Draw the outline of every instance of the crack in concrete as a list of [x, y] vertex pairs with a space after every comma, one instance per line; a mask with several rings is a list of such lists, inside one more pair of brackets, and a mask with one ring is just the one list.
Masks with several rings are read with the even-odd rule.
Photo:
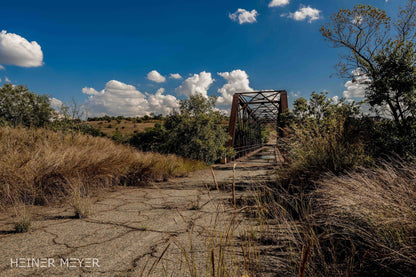
[[[77, 252], [82, 253], [90, 253], [99, 246], [102, 251], [113, 251], [115, 255], [128, 259], [124, 269], [113, 265], [108, 266], [105, 270], [100, 268], [90, 269], [82, 267], [70, 272], [80, 276], [102, 274], [108, 275], [123, 274], [136, 274], [138, 270], [148, 270], [159, 257], [169, 243], [174, 243], [168, 251], [173, 251], [172, 257], [165, 255], [162, 261], [182, 269], [184, 263], [179, 243], [185, 245], [191, 237], [202, 238], [210, 235], [218, 237], [217, 228], [227, 228], [235, 210], [230, 206], [230, 191], [224, 189], [229, 188], [232, 180], [232, 166], [225, 165], [215, 170], [218, 183], [223, 184], [220, 192], [209, 190], [216, 187], [211, 183], [212, 178], [210, 170], [201, 171], [180, 179], [173, 179], [142, 188], [122, 187], [112, 191], [106, 191], [91, 205], [97, 208], [90, 218], [82, 219], [75, 219], [67, 215], [73, 212], [73, 207], [56, 209], [57, 215], [53, 216], [54, 208], [48, 210], [47, 215], [37, 212], [35, 219], [43, 222], [44, 226], [34, 229], [29, 234], [20, 234], [19, 238], [12, 234], [0, 235], [0, 246], [5, 245], [13, 245], [15, 239], [23, 239], [35, 234], [39, 238], [43, 232], [50, 240], [50, 246], [43, 246], [42, 253], [50, 249], [59, 248], [51, 258], [65, 258]], [[269, 167], [251, 160], [246, 167], [242, 161], [236, 169], [240, 171], [236, 179], [237, 184], [242, 190], [237, 192], [239, 196], [244, 197], [244, 190], [250, 186], [249, 181], [258, 181], [263, 182], [271, 179], [268, 173]], [[146, 239], [135, 244], [140, 245], [140, 249], [131, 248], [126, 240], [135, 238], [135, 233], [144, 233]], [[124, 249], [128, 249], [126, 253], [117, 253], [117, 249], [112, 248], [117, 240], [124, 241]], [[29, 272], [26, 276], [41, 276], [52, 273], [42, 270]], [[10, 225], [10, 217], [2, 217], [0, 224], [0, 229]], [[72, 232], [77, 241], [72, 243], [65, 240], [67, 232]], [[81, 225], [80, 229], [65, 230], [65, 225], [74, 221], [74, 228]], [[194, 249], [192, 253], [198, 256], [204, 255], [205, 249]], [[223, 219], [217, 219], [217, 213], [223, 213], [231, 216]], [[11, 268], [7, 266], [2, 266], [0, 270], [0, 276]], [[138, 268], [148, 264], [149, 268]], [[55, 231], [62, 229], [62, 233]], [[240, 220], [237, 225], [241, 224]]]

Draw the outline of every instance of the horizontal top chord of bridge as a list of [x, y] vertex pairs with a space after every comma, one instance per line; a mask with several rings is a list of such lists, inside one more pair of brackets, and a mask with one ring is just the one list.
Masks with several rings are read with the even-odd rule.
[[276, 122], [282, 107], [281, 102], [281, 94], [287, 95], [286, 90], [264, 90], [262, 91], [257, 91], [236, 93], [235, 95], [239, 100], [239, 106], [238, 111], [247, 110], [248, 114], [258, 121], [267, 122]]

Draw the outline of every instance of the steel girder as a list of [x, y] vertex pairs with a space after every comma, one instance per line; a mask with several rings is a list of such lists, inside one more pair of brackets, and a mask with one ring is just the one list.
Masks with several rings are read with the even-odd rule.
[[231, 138], [227, 146], [234, 147], [237, 153], [237, 157], [243, 156], [261, 147], [262, 146], [261, 133], [262, 125], [268, 123], [273, 123], [277, 124], [279, 115], [288, 110], [288, 103], [287, 92], [284, 90], [269, 90], [265, 91], [259, 91], [236, 93], [233, 98], [229, 126], [229, 134]]

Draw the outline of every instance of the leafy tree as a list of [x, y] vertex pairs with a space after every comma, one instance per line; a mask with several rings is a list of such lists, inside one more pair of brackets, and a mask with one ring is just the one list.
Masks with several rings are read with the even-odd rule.
[[215, 107], [216, 97], [205, 98], [203, 95], [194, 95], [187, 99], [181, 100], [180, 105], [180, 112], [175, 112], [167, 117], [164, 126], [167, 132], [165, 148], [167, 152], [181, 155], [193, 159], [202, 160], [208, 163], [212, 163], [219, 159], [231, 154], [230, 149], [227, 149], [225, 145], [229, 138], [225, 128], [222, 124], [224, 117], [219, 111], [215, 111]]
[[149, 128], [144, 132], [135, 134], [130, 138], [128, 142], [132, 145], [143, 151], [164, 152], [164, 144], [166, 140], [167, 133], [163, 125], [157, 122], [153, 128]]
[[174, 112], [166, 117], [164, 125], [157, 123], [154, 128], [150, 128], [143, 133], [136, 134], [128, 141], [134, 146], [145, 151], [155, 151], [163, 153], [172, 153], [196, 160], [201, 160], [208, 163], [212, 163], [221, 158], [232, 155], [232, 150], [224, 146], [229, 139], [226, 127], [222, 124], [225, 118], [220, 112], [215, 110], [216, 97], [205, 98], [203, 95], [195, 95], [180, 101], [180, 110]]
[[370, 105], [379, 110], [387, 107], [391, 114], [400, 135], [406, 134], [409, 126], [409, 120], [413, 121], [415, 114], [416, 94], [415, 90], [416, 72], [416, 55], [414, 46], [416, 19], [416, 0], [409, 0], [405, 8], [400, 8], [397, 18], [393, 21], [384, 11], [369, 5], [357, 5], [352, 9], [342, 9], [331, 17], [328, 23], [321, 27], [321, 33], [327, 41], [331, 42], [334, 47], [347, 49], [346, 54], [342, 56], [342, 60], [337, 66], [340, 76], [350, 78], [368, 86], [365, 95]]
[[300, 97], [293, 101], [293, 113], [296, 117], [300, 118], [304, 118], [306, 116], [308, 108], [308, 104], [306, 99], [302, 97]]
[[312, 92], [311, 97], [307, 106], [308, 113], [309, 117], [311, 117], [317, 120], [319, 120], [323, 119], [325, 115], [328, 111], [331, 106], [332, 101], [331, 100], [327, 98], [327, 91], [326, 93], [322, 92], [320, 93]]
[[312, 92], [309, 101], [302, 97], [295, 99], [293, 105], [293, 116], [298, 122], [303, 123], [310, 121], [315, 121], [320, 124], [329, 117], [332, 113], [340, 113], [347, 117], [352, 117], [359, 114], [359, 108], [355, 102], [351, 102], [347, 103], [344, 98], [340, 98], [339, 102], [335, 102], [327, 97], [328, 92], [319, 92], [321, 93]]
[[48, 122], [49, 122], [53, 114], [53, 110], [50, 105], [50, 99], [45, 95], [41, 95], [31, 92], [24, 86], [20, 85], [16, 86], [11, 84], [5, 84], [0, 89], [0, 119], [2, 118], [14, 127], [21, 124], [28, 127], [38, 127], [43, 126]]
[[286, 135], [282, 139], [278, 140], [279, 149], [284, 153], [289, 162], [289, 168], [281, 170], [281, 176], [285, 176], [293, 184], [301, 184], [310, 185], [309, 181], [319, 177], [322, 172], [329, 171], [337, 173], [353, 168], [357, 165], [364, 164], [370, 161], [365, 150], [366, 144], [362, 137], [362, 130], [365, 130], [362, 118], [357, 116], [359, 111], [356, 104], [347, 102], [343, 99], [337, 102], [327, 98], [326, 93], [319, 93], [313, 92], [308, 100], [303, 98], [295, 100], [296, 106], [296, 111], [302, 111], [295, 114], [288, 112], [283, 115], [286, 124], [285, 131]]

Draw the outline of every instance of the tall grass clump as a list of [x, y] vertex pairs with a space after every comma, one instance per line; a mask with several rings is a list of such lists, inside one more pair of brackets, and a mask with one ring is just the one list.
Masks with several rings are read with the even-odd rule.
[[397, 161], [383, 162], [372, 168], [359, 167], [341, 174], [327, 173], [314, 183], [313, 190], [303, 193], [296, 193], [276, 187], [260, 187], [257, 191], [258, 198], [257, 205], [265, 226], [273, 229], [266, 239], [271, 240], [277, 245], [286, 245], [273, 254], [285, 260], [285, 266], [281, 274], [289, 276], [413, 276], [416, 269], [416, 163]]
[[119, 184], [128, 185], [137, 185], [154, 180], [162, 180], [172, 176], [185, 176], [188, 172], [205, 167], [203, 163], [189, 160], [176, 156], [140, 152], [131, 147], [117, 144], [109, 139], [94, 137], [77, 133], [69, 135], [59, 132], [55, 132], [40, 128], [35, 129], [0, 127], [0, 208], [20, 202], [28, 204], [46, 204], [51, 201], [71, 195], [71, 185], [69, 180], [76, 180], [82, 184], [86, 195], [98, 188]]
[[416, 270], [416, 163], [403, 163], [397, 161], [393, 163], [385, 163], [373, 169], [359, 169], [341, 176], [330, 176], [319, 182], [319, 187], [314, 194], [316, 202], [314, 218], [316, 225], [326, 228], [327, 234], [321, 238], [321, 244], [333, 248], [333, 257], [350, 266], [351, 273], [369, 276], [412, 276]]
[[14, 207], [15, 216], [16, 216], [14, 224], [14, 229], [16, 233], [24, 233], [30, 231], [30, 230], [32, 226], [32, 219], [29, 207], [25, 205], [20, 203], [16, 203]]
[[294, 102], [295, 108], [293, 114], [287, 115], [286, 127], [284, 131], [286, 135], [279, 143], [279, 147], [282, 151], [288, 163], [279, 170], [278, 175], [281, 182], [287, 184], [295, 183], [298, 185], [310, 185], [312, 181], [319, 179], [322, 173], [329, 172], [337, 174], [353, 168], [357, 166], [369, 164], [372, 160], [366, 152], [366, 142], [363, 136], [363, 121], [357, 117], [357, 111], [355, 105], [342, 102], [336, 103], [326, 98], [324, 94], [320, 94], [312, 93], [312, 96], [308, 103], [304, 98], [304, 106], [300, 107], [299, 99]]

